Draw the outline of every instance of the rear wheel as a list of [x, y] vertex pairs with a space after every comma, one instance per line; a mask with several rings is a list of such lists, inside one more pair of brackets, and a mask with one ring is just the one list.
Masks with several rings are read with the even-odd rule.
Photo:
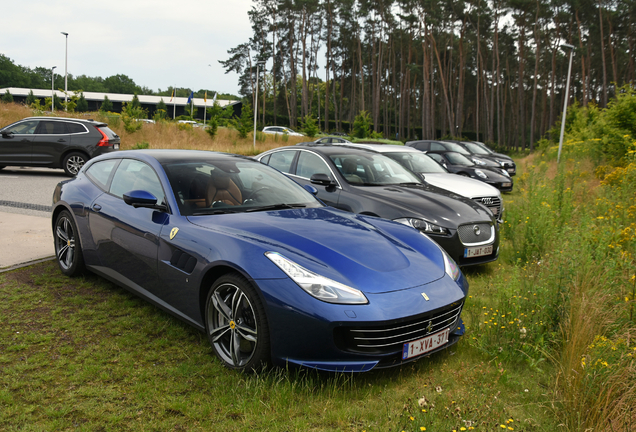
[[269, 332], [264, 308], [253, 286], [244, 278], [237, 274], [228, 274], [218, 279], [213, 285], [207, 297], [205, 315], [206, 334], [216, 354], [226, 367], [247, 372], [261, 369], [269, 364], [270, 352]]
[[70, 213], [65, 210], [60, 213], [56, 218], [54, 235], [55, 249], [58, 265], [63, 274], [70, 276], [74, 276], [82, 273], [85, 270], [82, 251], [78, 233], [76, 226]]
[[67, 175], [74, 177], [78, 174], [81, 169], [88, 159], [88, 158], [85, 154], [77, 152], [72, 152], [65, 156], [62, 166]]

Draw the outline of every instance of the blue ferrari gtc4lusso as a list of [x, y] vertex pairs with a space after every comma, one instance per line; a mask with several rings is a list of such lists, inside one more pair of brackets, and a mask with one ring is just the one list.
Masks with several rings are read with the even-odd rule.
[[57, 261], [62, 272], [70, 277], [87, 269], [120, 285], [206, 333], [216, 355], [228, 368], [249, 371], [271, 364], [308, 367], [329, 371], [360, 371], [403, 364], [445, 348], [456, 342], [464, 330], [460, 316], [469, 285], [452, 259], [428, 237], [401, 223], [348, 213], [328, 207], [315, 198], [313, 186], [302, 187], [273, 168], [242, 156], [201, 151], [149, 150], [110, 153], [90, 160], [75, 178], [57, 184], [53, 199], [52, 223]]

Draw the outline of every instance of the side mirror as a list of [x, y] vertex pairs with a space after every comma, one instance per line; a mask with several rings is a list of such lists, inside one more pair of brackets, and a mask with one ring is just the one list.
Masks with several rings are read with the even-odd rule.
[[124, 194], [123, 197], [125, 203], [134, 207], [135, 208], [151, 208], [161, 210], [167, 210], [166, 206], [157, 204], [157, 199], [154, 195], [147, 191], [143, 190], [134, 190]]
[[307, 184], [303, 186], [308, 192], [315, 196], [317, 195], [318, 191], [316, 188], [311, 185]]
[[2, 137], [7, 138], [11, 137], [12, 135], [13, 137], [13, 132], [6, 132], [4, 131], [1, 133]]
[[337, 185], [337, 183], [333, 180], [326, 174], [322, 173], [316, 173], [311, 176], [310, 181], [312, 184], [316, 184], [328, 187]]

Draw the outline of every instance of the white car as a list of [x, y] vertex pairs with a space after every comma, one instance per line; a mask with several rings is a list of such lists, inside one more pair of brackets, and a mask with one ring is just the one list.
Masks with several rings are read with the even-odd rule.
[[262, 132], [268, 134], [286, 134], [290, 136], [304, 136], [303, 134], [296, 132], [289, 128], [281, 126], [268, 126], [263, 128]]
[[417, 174], [428, 183], [432, 185], [471, 199], [488, 207], [497, 218], [499, 222], [503, 221], [503, 214], [504, 208], [501, 193], [498, 189], [483, 182], [455, 174], [450, 173], [438, 163], [424, 153], [414, 148], [399, 145], [383, 144], [363, 144], [349, 143], [345, 144], [333, 143], [331, 145], [343, 145], [367, 149], [379, 152], [393, 159], [413, 172]]

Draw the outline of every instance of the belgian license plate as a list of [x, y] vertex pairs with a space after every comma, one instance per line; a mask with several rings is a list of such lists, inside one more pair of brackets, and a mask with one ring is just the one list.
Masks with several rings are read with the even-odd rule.
[[405, 343], [403, 346], [403, 354], [402, 359], [404, 360], [424, 354], [444, 345], [449, 341], [450, 328], [446, 329], [434, 334], [411, 342]]
[[119, 150], [119, 144], [114, 144], [113, 146], [114, 150]]
[[492, 254], [493, 250], [493, 246], [491, 244], [490, 246], [476, 247], [469, 248], [465, 248], [464, 254], [464, 258], [468, 258], [488, 255]]
[[511, 183], [509, 182], [505, 182], [507, 183], [502, 183], [502, 187], [510, 187], [511, 185]]
[[515, 171], [515, 169], [513, 168], [509, 168], [506, 170], [510, 173], [514, 173]]

